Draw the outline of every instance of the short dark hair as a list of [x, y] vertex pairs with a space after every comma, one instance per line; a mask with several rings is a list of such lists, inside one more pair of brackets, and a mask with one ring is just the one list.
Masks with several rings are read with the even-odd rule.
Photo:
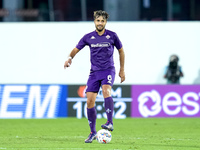
[[107, 20], [109, 18], [109, 14], [105, 11], [100, 10], [94, 11], [94, 16], [93, 14], [94, 20], [99, 17], [101, 16], [105, 19]]

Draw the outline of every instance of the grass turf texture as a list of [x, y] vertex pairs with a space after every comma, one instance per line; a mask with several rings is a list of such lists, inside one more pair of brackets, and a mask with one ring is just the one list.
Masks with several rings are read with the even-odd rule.
[[[0, 119], [0, 149], [33, 150], [62, 150], [66, 149], [79, 150], [85, 149], [114, 150], [126, 150], [130, 149], [139, 150], [195, 150], [200, 149], [200, 118], [129, 118], [121, 120], [122, 119], [114, 119], [114, 131], [110, 133], [112, 134], [112, 138], [111, 143], [107, 144], [99, 144], [96, 140], [91, 143], [84, 143], [84, 141], [90, 133], [87, 119], [65, 118], [59, 119]], [[97, 119], [97, 130], [101, 130], [100, 125], [107, 121], [104, 119]]]

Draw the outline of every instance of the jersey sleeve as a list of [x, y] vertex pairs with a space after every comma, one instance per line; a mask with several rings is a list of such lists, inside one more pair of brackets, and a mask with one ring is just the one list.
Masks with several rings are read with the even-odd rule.
[[84, 48], [87, 44], [85, 38], [86, 40], [86, 35], [82, 37], [76, 46], [76, 48], [80, 50]]
[[118, 50], [122, 48], [122, 44], [119, 38], [115, 32], [114, 37], [114, 42], [115, 46]]

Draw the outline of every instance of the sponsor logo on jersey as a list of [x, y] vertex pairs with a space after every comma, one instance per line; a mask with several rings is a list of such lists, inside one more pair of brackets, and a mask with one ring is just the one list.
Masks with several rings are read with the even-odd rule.
[[109, 47], [110, 45], [110, 43], [106, 42], [102, 42], [104, 43], [91, 44], [91, 47]]

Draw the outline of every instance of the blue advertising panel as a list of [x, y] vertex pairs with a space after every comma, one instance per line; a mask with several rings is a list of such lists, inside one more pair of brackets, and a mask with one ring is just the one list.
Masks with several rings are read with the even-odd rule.
[[7, 84], [9, 85], [0, 85], [0, 118], [49, 118], [66, 117], [68, 116], [67, 112], [67, 104], [66, 100], [67, 94], [67, 85], [20, 85], [22, 84], [16, 85], [11, 85]]

